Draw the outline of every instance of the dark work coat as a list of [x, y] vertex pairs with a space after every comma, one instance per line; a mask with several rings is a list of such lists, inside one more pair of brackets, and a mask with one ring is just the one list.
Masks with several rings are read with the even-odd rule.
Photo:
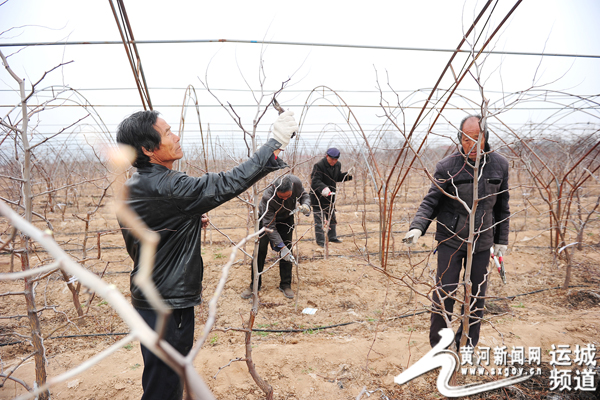
[[[192, 177], [158, 164], [140, 167], [126, 183], [128, 194], [126, 203], [152, 231], [156, 232], [160, 237], [155, 256], [152, 278], [158, 291], [167, 305], [175, 309], [192, 307], [201, 303], [201, 285], [203, 274], [203, 261], [201, 255], [201, 215], [211, 210], [242, 193], [269, 173], [287, 166], [281, 159], [275, 159], [272, 153], [282, 145], [274, 139], [270, 139], [246, 161], [227, 172], [215, 173], [208, 173], [200, 177]], [[133, 307], [144, 309], [152, 308], [133, 279], [140, 271], [140, 258], [141, 244], [131, 231], [119, 220], [127, 250], [134, 262], [130, 286]]]
[[[491, 152], [484, 156], [480, 162], [478, 193], [479, 203], [475, 213], [475, 240], [474, 244], [475, 252], [488, 250], [494, 243], [508, 245], [509, 219], [508, 162], [505, 157], [495, 152]], [[456, 248], [460, 247], [469, 234], [469, 213], [460, 202], [445, 195], [433, 182], [429, 191], [422, 202], [409, 229], [419, 229], [424, 234], [432, 221], [437, 218], [437, 227], [435, 239]], [[458, 151], [438, 162], [434, 175], [435, 181], [444, 191], [461, 199], [472, 209], [474, 199], [473, 182], [474, 167], [470, 162], [466, 162], [462, 151]]]
[[269, 240], [273, 249], [278, 245], [283, 242], [281, 236], [275, 227], [277, 222], [286, 221], [290, 219], [290, 212], [294, 210], [297, 202], [310, 207], [310, 199], [308, 194], [304, 189], [301, 180], [297, 177], [293, 175], [288, 175], [293, 182], [292, 191], [292, 196], [284, 201], [275, 194], [276, 189], [272, 184], [264, 191], [259, 208], [259, 213], [262, 217], [261, 226], [269, 227], [273, 230], [268, 233]]
[[326, 156], [314, 165], [311, 175], [311, 188], [310, 197], [313, 206], [319, 206], [322, 208], [329, 208], [330, 204], [335, 202], [335, 196], [329, 196], [325, 197], [321, 195], [322, 191], [325, 187], [329, 187], [332, 192], [336, 192], [336, 186], [337, 182], [348, 181], [352, 180], [352, 175], [350, 175], [346, 172], [341, 172], [341, 163], [338, 161], [333, 167], [329, 165]]

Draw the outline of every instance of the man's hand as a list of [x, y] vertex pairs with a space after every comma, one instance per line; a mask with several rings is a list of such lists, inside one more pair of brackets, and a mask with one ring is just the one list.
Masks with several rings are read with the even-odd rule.
[[284, 246], [280, 251], [280, 258], [281, 258], [286, 261], [290, 262], [294, 262], [294, 260], [293, 256], [291, 252], [287, 246]]
[[503, 257], [503, 255], [507, 255], [508, 253], [508, 246], [506, 245], [498, 244], [494, 244], [494, 252], [497, 257]]
[[291, 111], [286, 111], [278, 116], [277, 120], [274, 122], [272, 130], [273, 134], [273, 138], [278, 141], [281, 145], [280, 150], [284, 150], [289, 143], [291, 138], [292, 134], [298, 130], [297, 123], [293, 117], [294, 113]]
[[404, 243], [409, 247], [417, 243], [418, 239], [420, 238], [422, 234], [420, 230], [418, 229], [413, 229], [408, 232], [403, 240]]
[[322, 190], [321, 194], [323, 197], [327, 197], [332, 195], [333, 194], [329, 188], [330, 187], [326, 187]]
[[302, 204], [298, 209], [298, 211], [303, 213], [306, 217], [310, 216], [311, 210], [309, 206], [305, 204]]
[[207, 227], [209, 223], [209, 218], [207, 214], [202, 214], [201, 219], [201, 226], [203, 229]]

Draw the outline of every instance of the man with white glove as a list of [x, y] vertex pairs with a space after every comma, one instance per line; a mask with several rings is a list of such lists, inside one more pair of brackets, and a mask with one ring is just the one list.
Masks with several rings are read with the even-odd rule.
[[337, 182], [343, 182], [352, 180], [352, 175], [348, 172], [341, 172], [341, 164], [338, 160], [340, 156], [340, 151], [336, 148], [329, 148], [326, 153], [324, 158], [317, 162], [313, 167], [311, 175], [311, 191], [310, 195], [315, 223], [315, 237], [317, 245], [324, 248], [325, 238], [323, 228], [323, 222], [328, 220], [328, 241], [331, 243], [340, 243], [343, 241], [338, 238], [336, 228], [337, 222], [335, 212], [335, 194]]
[[[184, 357], [193, 346], [195, 318], [194, 307], [202, 303], [203, 270], [201, 231], [209, 222], [207, 213], [239, 195], [266, 176], [288, 166], [278, 157], [281, 145], [288, 143], [295, 128], [294, 123], [285, 117], [283, 126], [278, 129], [277, 138], [271, 138], [246, 160], [229, 171], [219, 173], [209, 172], [197, 177], [191, 176], [173, 169], [174, 164], [184, 156], [180, 139], [157, 111], [139, 111], [125, 118], [117, 127], [116, 139], [119, 144], [127, 145], [135, 149], [136, 158], [132, 163], [137, 170], [126, 183], [127, 193], [126, 203], [146, 226], [160, 236], [156, 251], [157, 257], [152, 258], [152, 279], [164, 305], [172, 310], [164, 325], [163, 338]], [[180, 375], [142, 344], [141, 351], [144, 364], [142, 378], [143, 396], [144, 400], [182, 399], [184, 388]], [[147, 297], [147, 291], [140, 287], [136, 279], [141, 272], [141, 244], [126, 221], [118, 219], [127, 251], [133, 262], [130, 284], [131, 304], [150, 327], [154, 328], [158, 316]]]
[[279, 116], [273, 125], [272, 131], [274, 139], [281, 143], [280, 150], [284, 151], [290, 141], [292, 136], [298, 129], [297, 123], [293, 117], [294, 113], [291, 111], [286, 111], [279, 115]]
[[[510, 212], [509, 208], [508, 161], [497, 152], [491, 152], [488, 142], [488, 131], [479, 115], [465, 117], [460, 124], [458, 139], [460, 143], [459, 150], [438, 162], [433, 178], [437, 181], [430, 188], [428, 193], [421, 203], [410, 226], [404, 241], [408, 246], [413, 245], [427, 230], [432, 220], [437, 219], [435, 239], [438, 243], [437, 248], [437, 264], [436, 287], [432, 292], [432, 307], [430, 333], [430, 344], [433, 348], [440, 340], [439, 331], [447, 326], [446, 319], [452, 320], [453, 309], [462, 270], [466, 263], [468, 255], [467, 242], [469, 235], [470, 218], [475, 217], [475, 224], [470, 281], [472, 285], [472, 305], [462, 308], [474, 310], [470, 315], [467, 346], [475, 347], [478, 343], [484, 306], [484, 298], [487, 286], [487, 267], [489, 263], [490, 249], [493, 244], [497, 255], [506, 254], [508, 241]], [[473, 170], [478, 156], [480, 163], [478, 190], [479, 204], [473, 217], [462, 202], [471, 208], [476, 197], [473, 188]], [[455, 345], [459, 348], [463, 329], [461, 323], [455, 337]], [[451, 197], [459, 197], [460, 201]]]
[[[280, 284], [279, 288], [287, 298], [294, 298], [294, 293], [291, 288], [292, 278], [292, 268], [295, 261], [292, 254], [292, 236], [295, 225], [295, 218], [296, 210], [310, 216], [310, 197], [303, 187], [301, 180], [296, 176], [289, 174], [279, 178], [265, 190], [259, 208], [260, 226], [268, 228], [269, 232], [264, 233], [260, 238], [258, 253], [256, 257], [258, 276], [258, 290], [260, 290], [262, 282], [262, 273], [270, 243], [273, 250], [279, 253]], [[251, 284], [240, 296], [245, 299], [249, 299], [253, 295], [254, 268], [251, 268]], [[295, 207], [297, 203], [301, 203], [299, 207]]]

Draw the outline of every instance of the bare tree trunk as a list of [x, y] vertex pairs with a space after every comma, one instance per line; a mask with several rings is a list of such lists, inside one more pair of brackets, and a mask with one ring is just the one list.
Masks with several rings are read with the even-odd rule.
[[[30, 327], [31, 335], [34, 351], [36, 383], [39, 386], [43, 385], [46, 381], [47, 374], [45, 369], [46, 365], [45, 350], [41, 330], [40, 322], [37, 313], [35, 302], [34, 287], [29, 278], [25, 278], [25, 295], [28, 319]], [[29, 270], [29, 239], [26, 235], [21, 237], [24, 245], [25, 251], [21, 257], [22, 269], [24, 271]], [[41, 393], [38, 399], [43, 400], [49, 399], [49, 390]]]
[[[254, 247], [252, 267], [254, 274], [254, 279], [252, 285], [252, 291], [257, 294], [253, 298], [252, 306], [247, 326], [245, 336], [246, 363], [250, 374], [255, 382], [265, 394], [268, 400], [272, 400], [273, 396], [273, 389], [269, 383], [262, 379], [256, 370], [255, 365], [252, 360], [252, 330], [259, 306], [258, 289], [259, 276], [257, 262], [259, 249], [260, 235], [255, 240]], [[252, 189], [254, 204], [253, 210], [254, 214], [254, 233], [260, 229], [259, 210], [260, 198], [257, 184], [253, 184]], [[255, 129], [252, 138], [252, 150], [256, 152], [256, 140], [255, 136], [256, 130], [256, 121], [254, 125]]]
[[[486, 123], [487, 105], [487, 101], [483, 95], [483, 89], [481, 89], [483, 99], [482, 110], [482, 118], [480, 122], [480, 131], [477, 142], [475, 144], [477, 150], [475, 164], [473, 167], [473, 201], [469, 217], [469, 234], [467, 244], [467, 257], [465, 269], [464, 280], [465, 285], [464, 288], [465, 294], [463, 306], [462, 325], [463, 330], [460, 341], [460, 347], [466, 347], [469, 332], [470, 324], [472, 292], [472, 288], [471, 275], [473, 258], [475, 229], [475, 218], [479, 200], [479, 170], [482, 157], [486, 157], [482, 153], [481, 146], [481, 142], [485, 141], [484, 132], [484, 128]], [[468, 154], [465, 157], [465, 164], [468, 164]], [[480, 295], [479, 289], [477, 295]]]
[[255, 365], [252, 360], [251, 353], [252, 355], [252, 346], [251, 342], [252, 328], [257, 312], [253, 306], [250, 316], [247, 327], [248, 330], [245, 334], [246, 358], [246, 363], [249, 371], [252, 377], [255, 382], [265, 394], [267, 400], [273, 400], [273, 389], [269, 383], [262, 379], [256, 370]]
[[565, 257], [567, 264], [566, 268], [565, 281], [564, 281], [562, 289], [566, 290], [569, 286], [572, 273], [572, 258], [569, 252], [569, 249], [564, 249]]
[[[25, 91], [25, 86], [24, 81], [17, 76], [11, 69], [4, 55], [0, 51], [0, 56], [6, 69], [19, 85], [21, 100], [22, 123], [21, 128], [21, 137], [24, 153], [24, 158], [22, 166], [23, 170], [23, 198], [25, 209], [25, 218], [27, 222], [32, 222], [32, 203], [31, 180], [31, 150], [28, 139], [28, 114]], [[44, 385], [46, 381], [46, 368], [45, 351], [41, 334], [40, 324], [35, 304], [35, 299], [34, 288], [29, 279], [25, 279], [25, 288], [28, 317], [30, 325], [35, 354], [36, 382], [38, 387]], [[25, 271], [30, 268], [29, 261], [29, 237], [25, 235], [21, 235], [22, 239], [24, 252], [21, 258], [22, 270]], [[49, 391], [43, 391], [38, 398], [40, 400], [47, 400], [49, 397]]]

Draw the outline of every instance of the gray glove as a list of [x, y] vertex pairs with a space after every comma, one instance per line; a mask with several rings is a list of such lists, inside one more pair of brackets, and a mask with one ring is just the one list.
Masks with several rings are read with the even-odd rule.
[[494, 244], [494, 252], [497, 257], [501, 257], [504, 255], [508, 255], [508, 246], [506, 245], [498, 244]]
[[417, 243], [418, 239], [420, 238], [422, 234], [420, 230], [421, 229], [413, 229], [408, 232], [403, 240], [404, 243], [409, 247]]
[[281, 258], [286, 261], [290, 262], [294, 262], [294, 259], [292, 254], [290, 250], [287, 246], [284, 246], [280, 251], [280, 258]]
[[278, 141], [281, 145], [280, 150], [285, 150], [290, 141], [292, 134], [298, 130], [297, 123], [293, 117], [294, 113], [291, 111], [287, 111], [279, 115], [272, 128], [273, 138]]
[[302, 212], [306, 217], [310, 216], [311, 210], [309, 206], [305, 204], [301, 204], [299, 208], [299, 212]]

